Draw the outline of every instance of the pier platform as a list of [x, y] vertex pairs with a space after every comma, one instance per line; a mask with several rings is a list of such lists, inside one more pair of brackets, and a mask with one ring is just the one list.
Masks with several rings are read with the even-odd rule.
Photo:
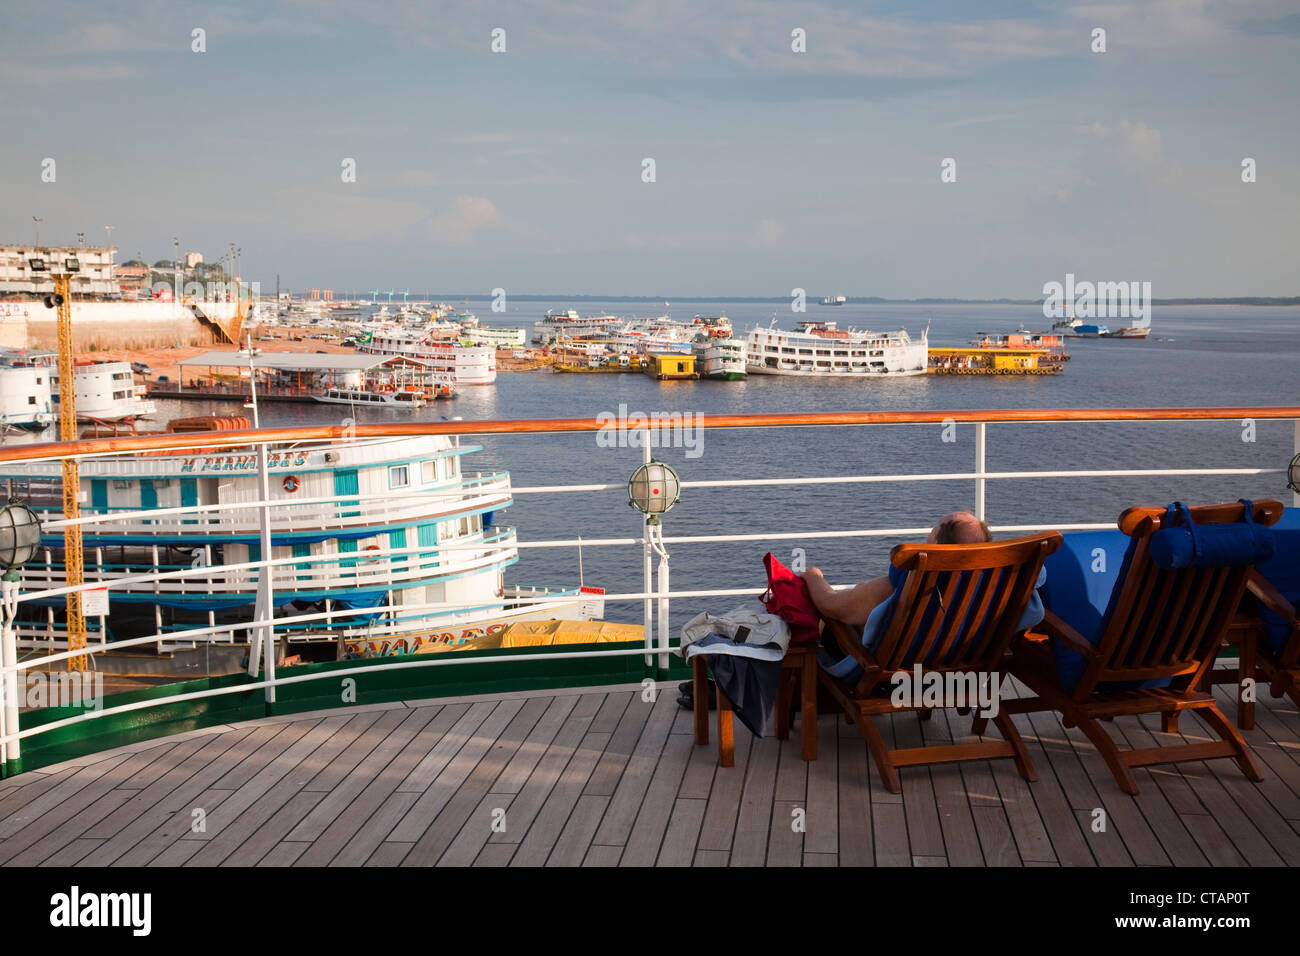
[[[797, 731], [789, 740], [753, 739], [737, 722], [735, 767], [718, 768], [716, 746], [694, 745], [691, 715], [676, 706], [676, 686], [660, 684], [656, 701], [647, 704], [638, 685], [401, 702], [256, 720], [150, 741], [42, 768], [0, 782], [0, 863], [9, 865], [158, 866], [474, 865], [479, 866], [781, 865], [796, 866], [1272, 866], [1300, 864], [1300, 720], [1292, 703], [1261, 695], [1255, 730], [1245, 733], [1267, 776], [1261, 784], [1247, 780], [1232, 761], [1193, 762], [1136, 770], [1140, 796], [1123, 795], [1086, 737], [1051, 713], [1015, 716], [1038, 772], [1037, 783], [1022, 781], [1009, 760], [903, 768], [901, 795], [884, 789], [860, 735], [837, 714], [819, 718], [817, 761], [801, 760]], [[890, 745], [961, 742], [970, 724], [950, 709], [923, 723], [912, 713], [884, 717]], [[1149, 746], [1165, 737], [1155, 719], [1123, 717], [1113, 727], [1132, 746]], [[1204, 728], [1188, 713], [1178, 736], [1198, 740]], [[1234, 713], [1228, 686], [1218, 686], [1222, 708]], [[191, 827], [197, 808], [207, 817], [203, 833]], [[805, 833], [790, 825], [799, 810], [807, 816]], [[1105, 830], [1094, 829], [1098, 809], [1105, 811]]]

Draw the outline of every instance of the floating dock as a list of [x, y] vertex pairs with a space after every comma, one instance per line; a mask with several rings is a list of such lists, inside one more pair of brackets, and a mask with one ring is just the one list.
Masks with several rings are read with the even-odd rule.
[[1052, 375], [1061, 372], [1061, 363], [1052, 361], [1050, 351], [1046, 349], [1018, 349], [999, 347], [989, 348], [968, 347], [964, 348], [930, 348], [927, 371], [931, 374], [942, 375]]
[[645, 356], [650, 362], [642, 367], [646, 374], [659, 381], [676, 380], [698, 380], [700, 376], [696, 368], [696, 360], [693, 354], [665, 353], [649, 353]]

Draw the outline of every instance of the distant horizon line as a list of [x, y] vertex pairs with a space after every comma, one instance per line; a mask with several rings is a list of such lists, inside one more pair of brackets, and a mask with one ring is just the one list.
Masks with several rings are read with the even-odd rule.
[[[505, 295], [507, 299], [523, 301], [578, 301], [694, 303], [725, 302], [761, 303], [790, 303], [790, 296], [757, 297], [747, 296], [674, 296], [573, 294], [559, 295], [522, 293]], [[858, 304], [938, 305], [943, 304], [1042, 305], [1043, 299], [1020, 299], [1002, 298], [986, 299], [931, 297], [904, 299], [864, 297], [847, 297], [843, 305]], [[1274, 305], [1293, 306], [1300, 305], [1299, 296], [1251, 296], [1152, 298], [1152, 305]], [[410, 292], [403, 301], [425, 300], [492, 302], [497, 296], [481, 293], [446, 293], [427, 292], [416, 294]], [[362, 296], [356, 295], [356, 290], [348, 290], [351, 297], [338, 297], [338, 289], [333, 289], [336, 295], [332, 301], [360, 301], [372, 291], [367, 289]], [[810, 297], [806, 304], [820, 308], [840, 308], [844, 306], [828, 306]], [[378, 303], [381, 297], [387, 305], [387, 292], [383, 292], [371, 303]], [[284, 289], [283, 292], [300, 295], [303, 290]]]

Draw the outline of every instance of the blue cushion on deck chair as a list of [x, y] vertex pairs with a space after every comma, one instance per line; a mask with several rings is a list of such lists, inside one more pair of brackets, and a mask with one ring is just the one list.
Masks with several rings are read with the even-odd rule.
[[[1064, 533], [1062, 546], [1045, 560], [1050, 580], [1043, 596], [1048, 609], [1087, 640], [1095, 644], [1103, 630], [1116, 584], [1128, 563], [1134, 539], [1116, 530]], [[1059, 679], [1066, 692], [1074, 690], [1087, 667], [1087, 660], [1083, 655], [1053, 640], [1050, 646]]]
[[[1111, 615], [1116, 594], [1115, 585], [1127, 571], [1136, 541], [1117, 529], [1112, 531], [1069, 533], [1064, 535], [1064, 545], [1046, 560], [1054, 587], [1048, 588], [1046, 600], [1049, 609], [1095, 646], [1103, 633]], [[1213, 560], [1206, 558], [1209, 563], [1176, 554], [1178, 542], [1157, 562], [1158, 566], [1213, 566], [1251, 563], [1259, 553], [1261, 540], [1267, 536], [1265, 551], [1273, 548], [1272, 534], [1249, 533], [1242, 528], [1216, 536]], [[1083, 655], [1053, 640], [1050, 645], [1061, 686], [1068, 692], [1073, 691], [1087, 668], [1087, 660]], [[1155, 688], [1170, 685], [1172, 677], [1145, 681], [1107, 682], [1097, 685], [1100, 691]], [[1222, 525], [1222, 529], [1233, 529], [1234, 525]]]
[[[1282, 518], [1270, 529], [1275, 537], [1276, 550], [1273, 558], [1255, 567], [1259, 574], [1267, 580], [1295, 607], [1300, 607], [1300, 508], [1291, 507], [1284, 509]], [[1261, 606], [1261, 616], [1265, 624], [1268, 642], [1274, 653], [1280, 654], [1292, 631], [1293, 623]]]

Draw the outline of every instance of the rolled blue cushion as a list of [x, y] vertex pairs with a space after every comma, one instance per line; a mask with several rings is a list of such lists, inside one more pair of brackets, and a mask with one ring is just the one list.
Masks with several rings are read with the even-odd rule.
[[1149, 546], [1152, 561], [1159, 568], [1169, 570], [1192, 568], [1235, 567], [1265, 563], [1273, 558], [1276, 548], [1274, 536], [1270, 529], [1253, 523], [1238, 522], [1229, 524], [1198, 526], [1194, 529], [1183, 526], [1163, 528], [1153, 534]]

